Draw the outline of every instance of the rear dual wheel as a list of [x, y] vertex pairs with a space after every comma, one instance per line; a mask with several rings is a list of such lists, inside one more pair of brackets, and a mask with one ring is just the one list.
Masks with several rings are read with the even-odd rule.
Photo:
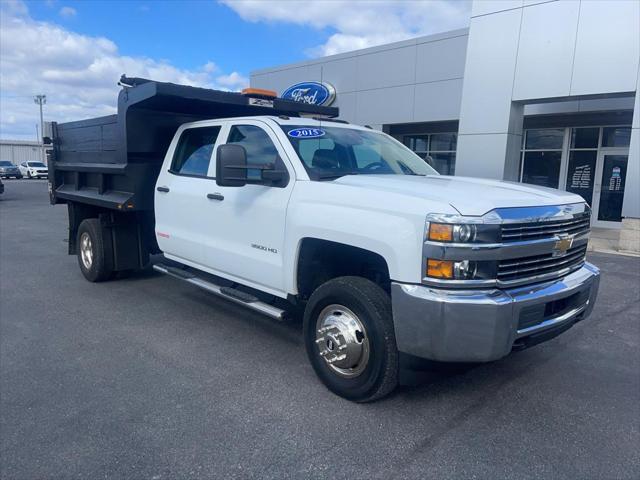
[[77, 234], [76, 247], [79, 266], [85, 278], [92, 282], [101, 282], [111, 277], [112, 271], [108, 266], [106, 261], [103, 235], [99, 220], [95, 218], [90, 218], [82, 221], [79, 226]]
[[393, 325], [390, 297], [380, 286], [364, 278], [346, 276], [333, 279], [320, 286], [311, 296], [305, 310], [303, 329], [307, 354], [316, 373], [329, 390], [349, 400], [360, 402], [374, 401], [385, 396], [396, 388], [398, 380], [398, 356]]

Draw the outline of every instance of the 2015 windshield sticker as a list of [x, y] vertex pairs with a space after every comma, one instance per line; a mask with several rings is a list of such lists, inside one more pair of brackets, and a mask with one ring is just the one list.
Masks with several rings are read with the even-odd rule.
[[288, 135], [291, 137], [296, 138], [318, 138], [324, 136], [326, 132], [324, 130], [317, 128], [299, 128], [288, 131]]

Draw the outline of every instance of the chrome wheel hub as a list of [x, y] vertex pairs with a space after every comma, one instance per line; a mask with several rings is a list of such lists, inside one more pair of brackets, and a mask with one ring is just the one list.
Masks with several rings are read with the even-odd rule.
[[331, 369], [340, 376], [348, 378], [360, 375], [367, 366], [369, 358], [369, 340], [363, 325], [357, 316], [349, 309], [341, 305], [333, 304], [323, 309], [318, 317], [316, 328], [316, 344], [320, 355]]
[[80, 241], [80, 252], [81, 260], [85, 268], [88, 270], [92, 267], [93, 257], [92, 243], [91, 238], [88, 233], [84, 232], [81, 236]]

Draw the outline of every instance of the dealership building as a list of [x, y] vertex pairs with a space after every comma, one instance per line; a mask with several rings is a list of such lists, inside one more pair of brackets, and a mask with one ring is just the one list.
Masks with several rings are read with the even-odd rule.
[[284, 92], [297, 83], [317, 82], [336, 92], [331, 105], [340, 107], [340, 119], [389, 132], [427, 161], [441, 173], [511, 180], [567, 190], [581, 195], [593, 208], [593, 226], [611, 229], [617, 249], [640, 251], [640, 111], [638, 93], [640, 53], [640, 1], [554, 0], [475, 0], [468, 28], [302, 62], [254, 71], [251, 75], [251, 86]]

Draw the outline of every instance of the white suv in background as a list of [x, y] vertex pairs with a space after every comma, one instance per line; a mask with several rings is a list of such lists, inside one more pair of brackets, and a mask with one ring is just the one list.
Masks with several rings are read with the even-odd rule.
[[19, 167], [21, 173], [28, 178], [48, 178], [48, 170], [47, 166], [43, 163], [38, 161], [28, 161], [26, 162], [22, 162]]

